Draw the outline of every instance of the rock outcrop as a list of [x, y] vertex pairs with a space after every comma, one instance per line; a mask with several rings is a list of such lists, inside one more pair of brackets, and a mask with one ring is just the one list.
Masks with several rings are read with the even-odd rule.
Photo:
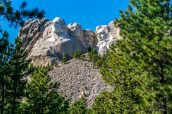
[[55, 67], [52, 71], [49, 72], [49, 74], [52, 78], [54, 82], [60, 82], [60, 86], [58, 90], [63, 96], [71, 102], [73, 102], [80, 99], [81, 97], [85, 97], [87, 106], [90, 107], [93, 103], [97, 95], [98, 96], [101, 92], [106, 91], [112, 91], [112, 87], [111, 87], [104, 82], [103, 81], [100, 75], [99, 70], [99, 69], [94, 68], [91, 62], [79, 60], [77, 59], [73, 59], [69, 61], [67, 62], [69, 63], [59, 65], [59, 67]]
[[115, 27], [113, 23], [114, 22], [110, 22], [108, 25], [104, 25], [98, 26], [96, 28], [96, 36], [98, 41], [97, 46], [97, 50], [100, 55], [101, 55], [105, 54], [108, 49], [109, 49], [111, 44], [112, 44], [117, 40], [121, 39], [120, 34], [120, 29], [119, 27]]
[[23, 48], [25, 48], [25, 50], [29, 52], [29, 58], [31, 58], [34, 65], [41, 66], [45, 66], [53, 64], [57, 62], [58, 63], [63, 55], [69, 56], [71, 57], [76, 50], [80, 50], [83, 53], [87, 52], [87, 49], [90, 47], [97, 50], [101, 56], [102, 55], [107, 51], [107, 50], [111, 44], [115, 42], [115, 40], [120, 39], [120, 38], [119, 34], [120, 30], [118, 27], [114, 27], [113, 23], [112, 21], [109, 25], [99, 26], [96, 28], [96, 32], [89, 30], [83, 30], [81, 26], [77, 23], [72, 23], [67, 25], [63, 19], [58, 17], [56, 17], [53, 21], [45, 20], [47, 19], [35, 20], [28, 20], [20, 30], [19, 35], [23, 42]]

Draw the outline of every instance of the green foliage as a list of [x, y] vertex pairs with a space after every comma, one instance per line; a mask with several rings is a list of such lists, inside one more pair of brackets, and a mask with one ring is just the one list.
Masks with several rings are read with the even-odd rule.
[[21, 47], [22, 47], [22, 43], [19, 38], [18, 38], [15, 43], [15, 48], [12, 52], [11, 58], [9, 62], [10, 66], [10, 76], [9, 81], [10, 79], [10, 84], [8, 90], [9, 91], [8, 94], [8, 108], [10, 112], [11, 113], [15, 114], [18, 106], [19, 102], [24, 95], [24, 89], [27, 81], [23, 78], [27, 78], [25, 76], [29, 74], [31, 72], [30, 67], [30, 60], [26, 59], [27, 57], [27, 55]]
[[171, 20], [172, 14], [170, 9], [172, 8], [170, 0], [153, 0], [131, 0], [129, 8], [123, 12], [121, 10], [121, 18], [115, 21], [115, 25], [116, 24], [120, 25], [121, 29], [121, 34], [124, 40], [120, 41], [113, 45], [108, 53], [102, 68], [101, 73], [105, 81], [114, 86], [114, 91], [108, 95], [104, 94], [97, 99], [93, 107], [94, 111], [98, 113], [122, 113], [126, 114], [141, 113], [141, 114], [148, 113], [164, 113], [162, 114], [172, 113], [171, 91], [172, 85], [171, 69], [172, 63], [172, 46], [171, 48], [172, 38], [170, 35], [169, 30], [171, 30], [172, 21]]
[[80, 58], [80, 59], [84, 61], [86, 59], [86, 55], [84, 54], [82, 54]]
[[[44, 16], [44, 12], [43, 10], [41, 11], [37, 8], [32, 9], [30, 10], [26, 9], [27, 4], [26, 2], [22, 2], [19, 8], [17, 9], [16, 9], [12, 7], [12, 3], [11, 0], [8, 2], [9, 1], [4, 2], [4, 5], [1, 5], [0, 8], [0, 17], [4, 18], [5, 19], [9, 22], [11, 26], [17, 27], [19, 25], [23, 25], [25, 20], [30, 19], [38, 18], [42, 18]], [[2, 0], [4, 1], [6, 0]]]
[[94, 66], [101, 67], [103, 65], [104, 57], [100, 57], [98, 54], [96, 50], [90, 50], [90, 52], [88, 52], [88, 56], [90, 60], [91, 60]]
[[124, 38], [129, 40], [132, 42], [132, 46], [137, 55], [141, 57], [140, 58], [144, 63], [143, 69], [148, 72], [149, 80], [151, 81], [149, 84], [149, 90], [151, 90], [154, 95], [152, 101], [150, 101], [151, 105], [150, 110], [153, 113], [171, 113], [172, 108], [171, 107], [172, 103], [170, 99], [171, 95], [171, 88], [172, 82], [168, 80], [172, 80], [171, 73], [172, 69], [171, 68], [172, 63], [171, 60], [172, 56], [171, 49], [172, 49], [170, 45], [172, 40], [170, 36], [169, 30], [171, 30], [172, 21], [171, 20], [172, 15], [171, 11], [172, 5], [170, 0], [161, 0], [163, 1], [156, 0], [153, 2], [150, 0], [142, 1], [144, 0], [131, 0], [131, 1], [132, 6], [136, 8], [134, 9], [130, 8], [129, 7], [127, 11], [121, 13], [122, 18], [116, 22], [121, 24], [122, 27], [121, 32]]
[[14, 46], [9, 44], [8, 38], [8, 34], [4, 32], [3, 37], [0, 41], [0, 68], [1, 66], [0, 70], [1, 76], [0, 75], [1, 81], [0, 88], [1, 88], [0, 92], [1, 94], [0, 99], [1, 97], [1, 107], [0, 109], [2, 114], [5, 113], [11, 113], [15, 114], [19, 103], [24, 94], [24, 90], [26, 82], [25, 77], [30, 71], [30, 66], [29, 68], [30, 60], [26, 60], [27, 55], [21, 47], [22, 45], [21, 41], [18, 38], [15, 43], [15, 48]]
[[114, 101], [112, 95], [114, 94], [107, 92], [102, 93], [100, 96], [98, 96], [94, 102], [93, 106], [92, 107], [92, 113], [95, 114], [115, 114], [118, 112], [115, 112], [115, 107], [113, 101]]
[[73, 58], [80, 58], [82, 54], [80, 50], [76, 50], [73, 55]]
[[[15, 46], [10, 44], [8, 40], [8, 33], [5, 31], [3, 31], [3, 28], [0, 28], [0, 33], [3, 37], [0, 41], [0, 108], [1, 114], [5, 114], [10, 113], [15, 114], [19, 103], [22, 97], [23, 97], [25, 85], [26, 84], [25, 75], [26, 75], [30, 72], [29, 67], [29, 60], [26, 60], [26, 53], [23, 51], [21, 42], [18, 37], [15, 43]], [[0, 21], [6, 21], [10, 23], [10, 27], [16, 27], [19, 25], [23, 25], [24, 21], [28, 19], [41, 18], [43, 17], [45, 11], [41, 11], [37, 8], [33, 9], [30, 10], [26, 9], [27, 4], [24, 1], [18, 9], [12, 7], [12, 2], [8, 0], [3, 0], [3, 5], [0, 5], [0, 17], [3, 19]]]
[[92, 51], [88, 52], [88, 55], [89, 59], [94, 60], [92, 61], [96, 60], [97, 56], [98, 57], [97, 51], [95, 50], [90, 50]]
[[63, 54], [61, 62], [64, 64], [68, 61], [68, 59], [66, 55], [64, 54]]
[[13, 46], [9, 45], [8, 37], [8, 33], [4, 32], [2, 38], [0, 40], [0, 113], [4, 113], [7, 108], [7, 103], [4, 102], [7, 102], [8, 98], [7, 97], [7, 92], [6, 88], [8, 87], [10, 83], [9, 80], [10, 70], [10, 66], [9, 61], [11, 57], [12, 47]]
[[73, 103], [68, 110], [68, 113], [71, 114], [89, 114], [89, 110], [87, 109], [85, 100], [86, 99], [82, 98], [80, 100]]
[[66, 113], [68, 106], [68, 102], [62, 97], [57, 93], [57, 91], [59, 84], [51, 82], [51, 78], [48, 75], [48, 70], [44, 68], [37, 68], [32, 75], [31, 80], [32, 81], [27, 84], [26, 93], [26, 97], [23, 101], [19, 108], [19, 113], [26, 114], [34, 113], [37, 114], [62, 114]]
[[103, 113], [115, 113], [113, 114], [120, 113], [128, 114], [141, 113], [146, 113], [146, 109], [148, 108], [150, 104], [149, 105], [148, 99], [144, 99], [150, 95], [151, 96], [149, 89], [148, 91], [148, 86], [147, 86], [149, 79], [147, 76], [147, 72], [142, 69], [143, 64], [145, 63], [142, 61], [138, 62], [136, 61], [141, 59], [139, 58], [136, 59], [136, 56], [132, 55], [131, 52], [132, 52], [131, 43], [126, 40], [127, 41], [123, 40], [117, 42], [108, 53], [107, 56], [106, 60], [103, 65], [101, 69], [101, 73], [103, 77], [104, 80], [111, 85], [114, 89], [112, 93], [105, 93], [101, 96], [97, 98], [93, 107], [94, 112], [98, 113], [103, 111]]

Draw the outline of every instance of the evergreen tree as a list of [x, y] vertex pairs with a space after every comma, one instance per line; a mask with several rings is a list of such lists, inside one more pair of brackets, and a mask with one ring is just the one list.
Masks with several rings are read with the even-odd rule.
[[[130, 4], [129, 8], [125, 11], [121, 13], [121, 18], [115, 21], [115, 24], [119, 24], [121, 28], [121, 34], [124, 40], [120, 41], [113, 45], [108, 54], [104, 66], [101, 71], [103, 76], [104, 80], [114, 86], [114, 91], [109, 95], [109, 100], [105, 102], [101, 99], [106, 99], [103, 94], [96, 103], [94, 107], [102, 101], [105, 103], [102, 104], [106, 105], [108, 101], [111, 107], [113, 107], [111, 112], [118, 113], [164, 113], [162, 114], [172, 113], [171, 91], [172, 85], [171, 76], [172, 54], [171, 49], [172, 38], [170, 37], [171, 23], [172, 25], [171, 14], [171, 5], [170, 0], [130, 0]], [[107, 111], [106, 109], [103, 111]]]
[[[103, 77], [104, 80], [108, 83], [114, 88], [113, 92], [109, 93], [110, 92], [104, 92], [101, 96], [97, 98], [93, 106], [93, 112], [103, 114], [103, 113], [124, 114], [146, 113], [146, 110], [149, 106], [150, 105], [148, 101], [150, 99], [145, 99], [150, 96], [151, 96], [151, 94], [149, 95], [150, 91], [149, 91], [147, 86], [149, 82], [149, 78], [147, 76], [147, 72], [142, 69], [142, 66], [144, 66], [144, 61], [141, 61], [140, 58], [136, 58], [135, 54], [131, 54], [132, 51], [131, 42], [130, 42], [126, 40], [121, 40], [116, 43], [116, 44], [112, 46], [112, 49], [108, 52], [106, 60], [102, 68], [101, 69], [101, 73]], [[137, 60], [140, 60], [140, 62], [137, 62]]]
[[3, 114], [6, 106], [5, 107], [5, 102], [7, 98], [5, 97], [7, 92], [6, 88], [7, 89], [9, 75], [10, 71], [9, 67], [9, 63], [8, 63], [9, 61], [12, 47], [9, 45], [8, 38], [8, 33], [4, 32], [3, 35], [2, 39], [0, 39], [0, 90], [1, 88], [0, 93], [1, 93], [0, 96], [1, 99], [0, 102], [1, 100], [0, 105], [0, 110], [1, 114]]
[[171, 92], [169, 92], [171, 87], [172, 83], [170, 80], [172, 79], [171, 74], [171, 68], [170, 66], [172, 65], [171, 58], [172, 58], [171, 51], [171, 39], [169, 31], [171, 30], [172, 22], [171, 17], [172, 19], [172, 13], [171, 9], [172, 7], [171, 0], [131, 0], [131, 6], [126, 11], [121, 13], [122, 18], [115, 22], [122, 24], [121, 25], [121, 33], [123, 37], [123, 38], [131, 40], [132, 44], [132, 46], [137, 55], [140, 55], [145, 64], [143, 68], [147, 71], [148, 71], [150, 78], [152, 81], [149, 86], [151, 87], [149, 87], [155, 95], [154, 100], [155, 101], [151, 103], [153, 108], [149, 109], [154, 111], [152, 112], [156, 112], [160, 113], [161, 112], [165, 114], [167, 113], [171, 113]]
[[69, 109], [68, 108], [68, 113], [71, 114], [91, 114], [91, 111], [88, 109], [87, 108], [85, 98], [81, 98], [81, 99], [77, 101], [72, 104], [71, 105]]
[[24, 90], [27, 80], [26, 82], [26, 77], [30, 72], [30, 60], [27, 59], [27, 55], [28, 54], [24, 53], [24, 49], [22, 49], [22, 43], [19, 38], [18, 38], [15, 43], [16, 46], [11, 56], [10, 63], [10, 79], [9, 77], [10, 84], [8, 88], [7, 88], [9, 92], [8, 91], [8, 96], [9, 108], [8, 106], [9, 110], [10, 108], [9, 113], [15, 114], [19, 103], [21, 99], [24, 95]]
[[101, 67], [102, 63], [103, 65], [104, 60], [104, 56], [100, 57], [102, 56], [99, 56], [96, 50], [90, 50], [90, 52], [88, 52], [88, 57], [92, 62], [94, 66]]
[[99, 56], [98, 55], [97, 51], [95, 50], [90, 50], [92, 51], [88, 52], [88, 56], [91, 61], [95, 67], [96, 61], [97, 61]]
[[64, 54], [63, 54], [61, 62], [64, 64], [68, 61], [68, 59], [66, 55]]
[[12, 5], [12, 1], [10, 0], [3, 0], [4, 4], [5, 5], [0, 5], [0, 17], [2, 17], [2, 19], [7, 20], [10, 24], [12, 26], [17, 27], [19, 25], [24, 25], [22, 24], [26, 21], [24, 20], [35, 18], [41, 18], [44, 16], [44, 12], [42, 9], [41, 11], [37, 8], [32, 9], [30, 10], [26, 9], [27, 4], [26, 2], [22, 2], [19, 8], [16, 11], [16, 8], [13, 8]]
[[[21, 45], [17, 43], [16, 45], [16, 49], [11, 45], [10, 45], [8, 40], [7, 37], [8, 36], [6, 32], [4, 32], [4, 29], [0, 27], [0, 34], [5, 33], [2, 35], [3, 37], [0, 41], [0, 89], [1, 97], [0, 95], [1, 100], [0, 105], [1, 114], [8, 113], [15, 113], [17, 102], [19, 102], [20, 97], [23, 95], [18, 93], [23, 93], [22, 89], [23, 83], [25, 81], [22, 80], [24, 75], [25, 75], [24, 70], [24, 68], [26, 72], [25, 64], [27, 66], [24, 61], [25, 57], [23, 53], [19, 48], [21, 48]], [[27, 4], [26, 2], [22, 2], [22, 3], [18, 9], [12, 7], [12, 1], [10, 0], [3, 0], [1, 5], [0, 6], [0, 17], [3, 19], [0, 21], [4, 21], [4, 20], [10, 23], [10, 27], [16, 27], [20, 25], [23, 25], [24, 21], [28, 19], [41, 18], [44, 16], [44, 12], [43, 10], [41, 11], [37, 8], [36, 8], [29, 10], [26, 8]], [[22, 58], [23, 55], [24, 58]], [[18, 71], [21, 70], [23, 71]], [[23, 69], [22, 67], [23, 65]], [[20, 90], [21, 88], [21, 92]]]
[[73, 55], [73, 58], [80, 58], [82, 54], [80, 50], [76, 50]]
[[44, 68], [37, 68], [32, 75], [31, 80], [27, 85], [26, 92], [26, 98], [24, 99], [22, 104], [21, 104], [19, 109], [19, 113], [24, 114], [64, 114], [67, 112], [68, 106], [68, 102], [62, 97], [57, 93], [57, 91], [59, 84], [51, 82], [51, 78], [48, 75], [48, 70]]

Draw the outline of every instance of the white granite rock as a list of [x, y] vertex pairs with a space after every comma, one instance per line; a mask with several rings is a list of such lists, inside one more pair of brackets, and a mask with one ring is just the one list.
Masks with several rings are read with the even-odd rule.
[[105, 54], [106, 52], [110, 47], [110, 45], [111, 45], [117, 40], [121, 39], [120, 34], [120, 29], [119, 27], [115, 27], [113, 23], [114, 22], [111, 22], [107, 25], [103, 25], [96, 27], [96, 36], [98, 41], [97, 46], [98, 53], [101, 55]]
[[[119, 33], [120, 29], [114, 26], [113, 22], [112, 22], [107, 25], [99, 26], [96, 28], [96, 32], [94, 32], [90, 30], [83, 30], [81, 25], [77, 23], [71, 23], [67, 25], [65, 21], [61, 18], [57, 16], [54, 20], [50, 21], [46, 20], [47, 19], [36, 20], [32, 20], [26, 21], [26, 22], [22, 28], [20, 29], [19, 36], [23, 41], [23, 46], [29, 53], [29, 57], [33, 59], [33, 63], [34, 61], [38, 61], [40, 60], [36, 58], [50, 58], [45, 60], [50, 62], [40, 62], [36, 62], [38, 66], [43, 65], [53, 64], [54, 63], [50, 60], [60, 60], [60, 59], [64, 54], [71, 57], [76, 50], [81, 50], [82, 53], [85, 53], [89, 47], [96, 49], [99, 53], [101, 55], [105, 54], [110, 45], [116, 41], [114, 40], [120, 39]], [[54, 58], [58, 58], [59, 59], [54, 59]]]
[[67, 27], [68, 29], [69, 36], [77, 38], [82, 38], [83, 36], [83, 31], [81, 26], [77, 23], [70, 23], [70, 25], [69, 23]]

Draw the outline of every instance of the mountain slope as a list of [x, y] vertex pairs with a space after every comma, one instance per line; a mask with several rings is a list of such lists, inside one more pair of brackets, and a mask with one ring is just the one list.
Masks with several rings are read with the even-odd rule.
[[88, 108], [89, 107], [91, 106], [96, 96], [98, 96], [101, 92], [106, 91], [110, 91], [113, 89], [104, 82], [103, 81], [99, 72], [99, 69], [93, 68], [93, 67], [92, 63], [88, 61], [84, 61], [76, 59], [71, 59], [73, 60], [68, 61], [68, 63], [59, 65], [59, 67], [54, 67], [53, 70], [50, 71], [49, 74], [52, 78], [54, 82], [60, 82], [60, 86], [58, 91], [64, 96], [71, 102], [78, 100], [82, 97], [85, 97]]

